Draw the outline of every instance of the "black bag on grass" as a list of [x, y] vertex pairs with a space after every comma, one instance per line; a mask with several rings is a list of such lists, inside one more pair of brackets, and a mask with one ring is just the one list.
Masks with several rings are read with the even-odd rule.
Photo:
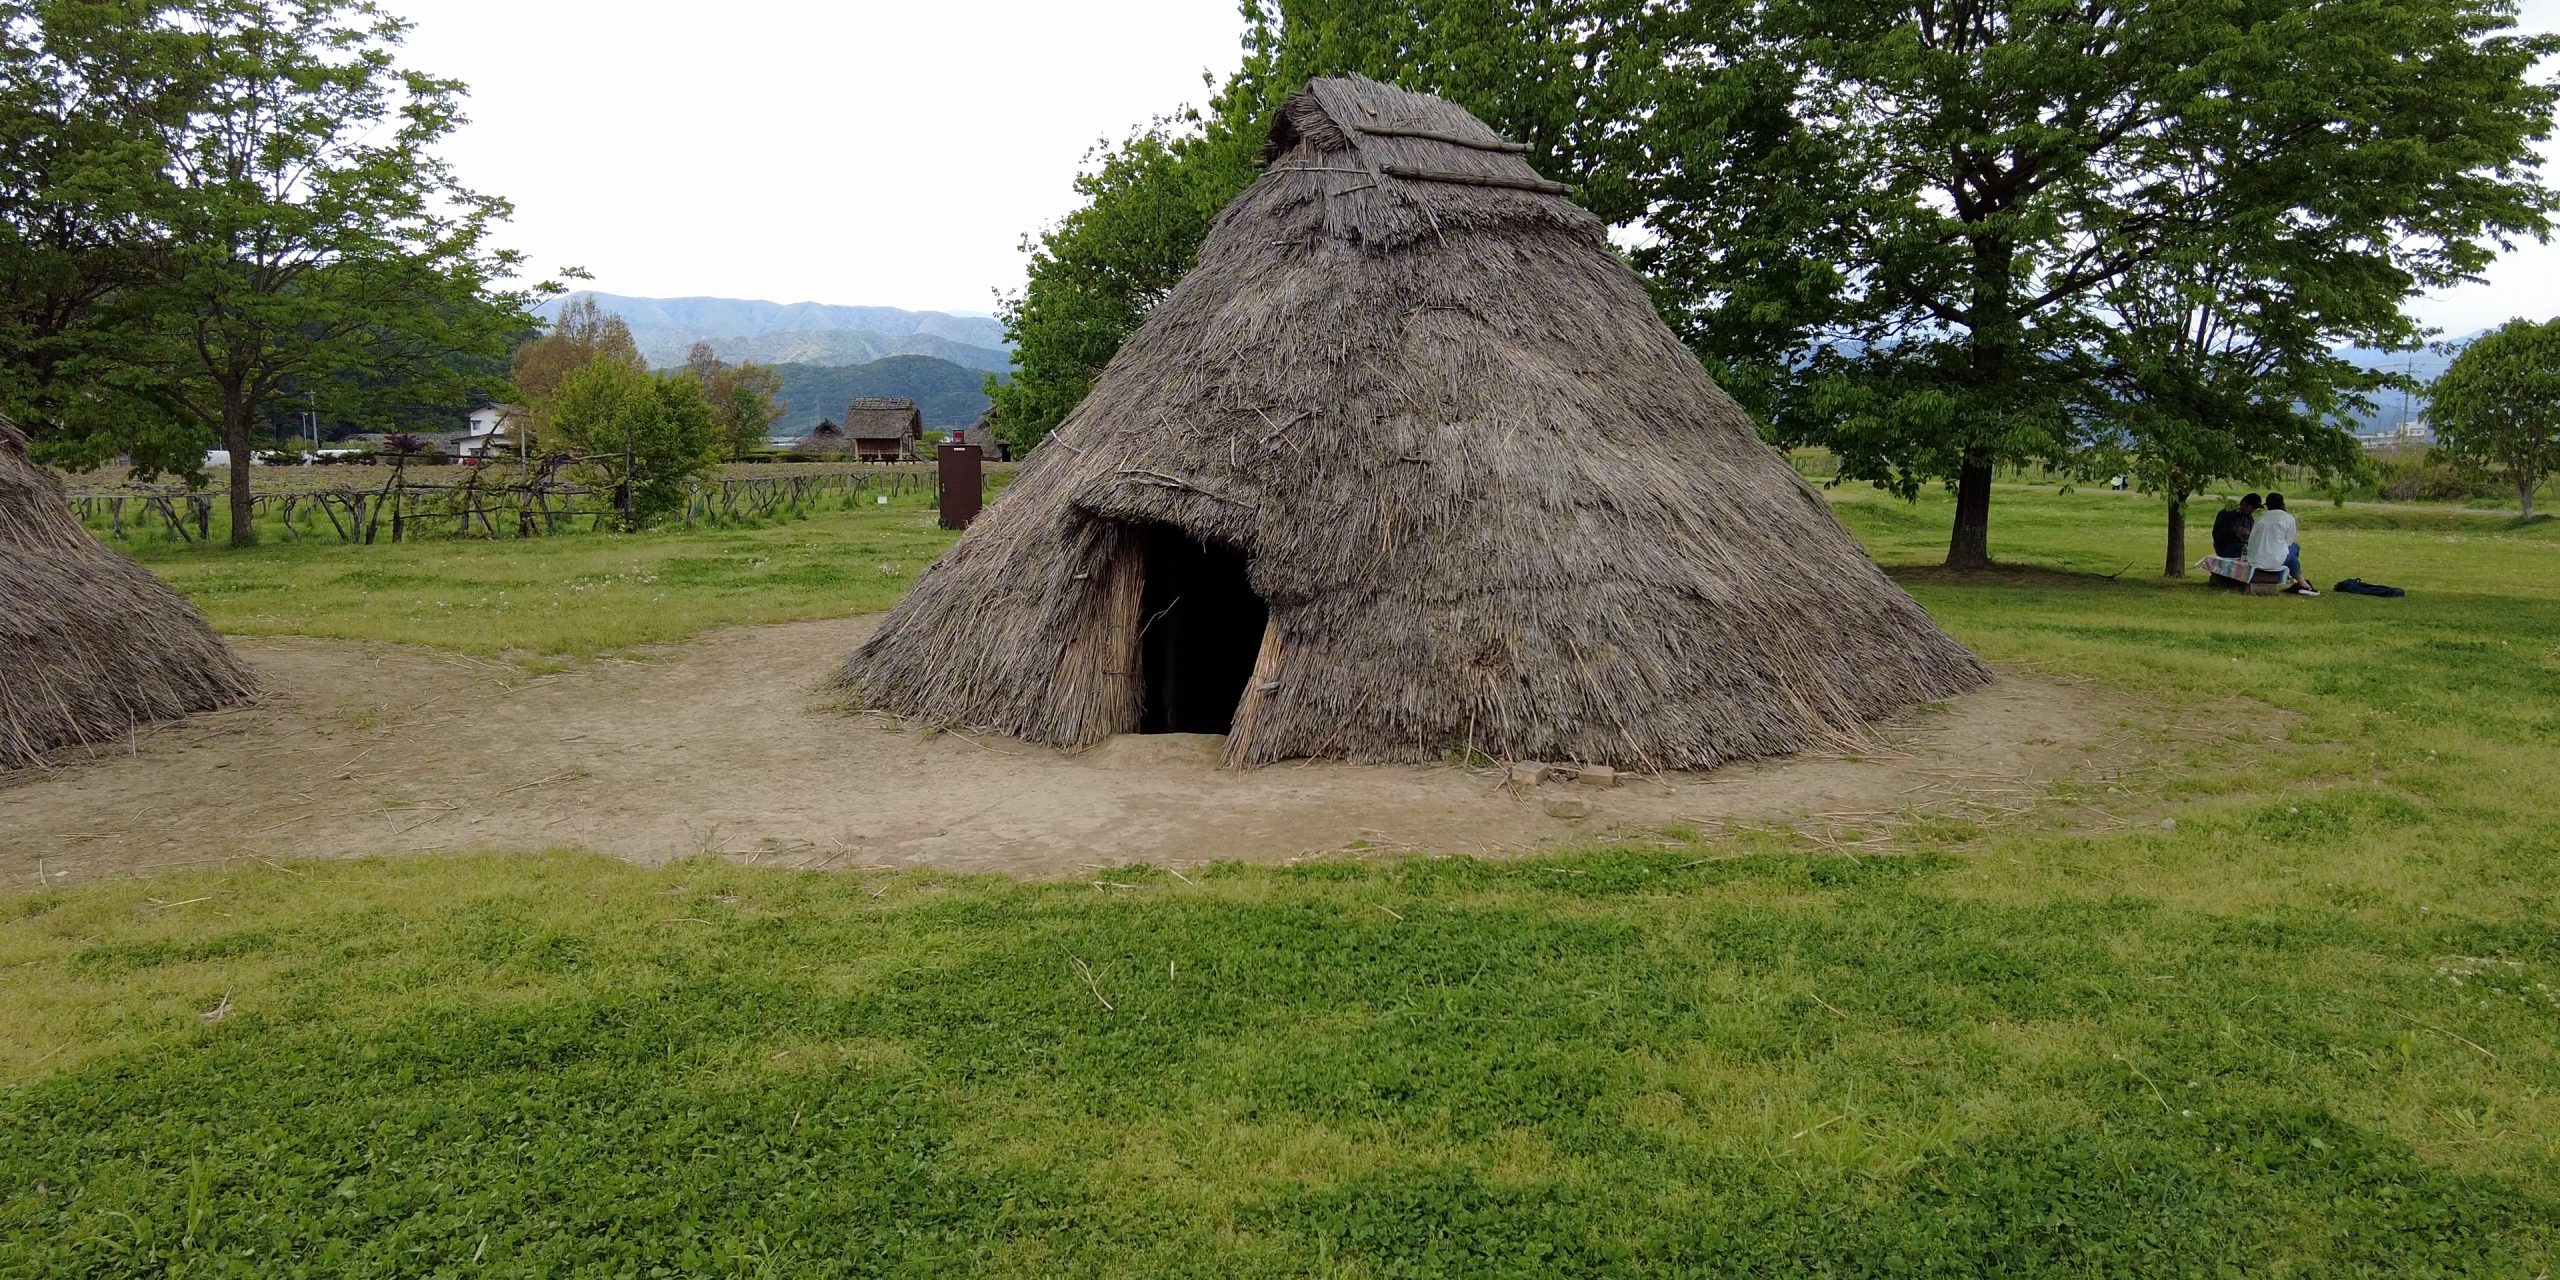
[[2367, 583], [2359, 579], [2351, 578], [2333, 584], [2332, 590], [2340, 593], [2393, 598], [2403, 597], [2407, 594], [2402, 588]]

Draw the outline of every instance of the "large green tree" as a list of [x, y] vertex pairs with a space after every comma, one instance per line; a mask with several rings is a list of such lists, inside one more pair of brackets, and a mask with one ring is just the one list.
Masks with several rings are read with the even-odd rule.
[[1161, 121], [1112, 148], [1095, 152], [1075, 184], [1087, 203], [1023, 245], [1030, 262], [1026, 288], [1001, 302], [997, 312], [1013, 345], [1015, 371], [1011, 380], [985, 379], [997, 431], [1020, 452], [1034, 446], [1072, 410], [1124, 340], [1191, 267], [1214, 214], [1248, 183], [1257, 168], [1240, 132], [1221, 123], [1205, 129], [1197, 113]]
[[127, 454], [145, 475], [199, 466], [207, 437], [122, 359], [137, 292], [162, 270], [160, 222], [168, 153], [161, 139], [185, 120], [191, 99], [165, 31], [151, 29], [152, 3], [43, 4], [27, 0], [0, 0], [0, 410], [31, 429], [39, 455], [80, 466]]
[[724, 449], [712, 408], [699, 382], [682, 374], [656, 375], [602, 357], [569, 374], [561, 383], [552, 407], [551, 428], [557, 441], [581, 457], [581, 470], [611, 490], [625, 529], [637, 528], [682, 507], [692, 481], [715, 471]]
[[460, 122], [462, 86], [399, 67], [394, 54], [406, 26], [364, 0], [13, 0], [4, 13], [11, 44], [5, 100], [48, 106], [82, 153], [9, 183], [39, 188], [61, 232], [55, 239], [89, 303], [49, 348], [63, 358], [13, 374], [64, 456], [131, 446], [112, 418], [147, 404], [178, 431], [228, 447], [233, 541], [252, 539], [249, 457], [271, 409], [284, 398], [327, 414], [361, 417], [381, 399], [454, 400], [504, 389], [486, 370], [527, 322], [524, 295], [495, 287], [518, 263], [490, 241], [508, 206], [462, 186], [434, 149]]
[[[2165, 575], [2184, 576], [2188, 566], [2185, 535], [2187, 501], [2219, 479], [2265, 480], [2277, 465], [2308, 466], [2339, 475], [2354, 467], [2362, 452], [2343, 420], [2384, 377], [2342, 359], [2325, 339], [2333, 326], [2307, 282], [2249, 277], [2220, 257], [2167, 254], [2136, 266], [2105, 292], [2102, 304], [2113, 322], [2099, 329], [2096, 375], [2076, 411], [2113, 429], [2091, 460], [2107, 471], [2122, 469], [2166, 502]], [[2316, 271], [2316, 255], [2299, 259], [2307, 274]]]
[[715, 430], [728, 457], [736, 459], [765, 446], [770, 428], [789, 408], [779, 397], [783, 381], [774, 366], [748, 361], [732, 364], [720, 358], [713, 343], [696, 341], [678, 375], [697, 383], [714, 418]]
[[1016, 372], [1010, 383], [987, 382], [999, 431], [1019, 449], [1035, 444], [1073, 408], [1128, 334], [1191, 268], [1215, 214], [1254, 180], [1271, 116], [1285, 95], [1318, 76], [1355, 73], [1450, 97], [1524, 144], [1542, 173], [1577, 186], [1578, 197], [1614, 221], [1641, 213], [1641, 202], [1622, 176], [1628, 139], [1617, 121], [1629, 85], [1662, 59], [1647, 43], [1661, 26], [1651, 7], [1629, 0], [1413, 0], [1385, 4], [1348, 0], [1244, 0], [1244, 62], [1203, 108], [1162, 118], [1114, 146], [1095, 149], [1076, 185], [1086, 204], [1023, 244], [1030, 261], [1027, 287], [998, 309], [1015, 348]]
[[2524, 519], [2532, 519], [2534, 491], [2545, 477], [2560, 472], [2560, 319], [2542, 322], [2514, 320], [2466, 345], [2431, 387], [2430, 421], [2437, 435], [2437, 447], [2454, 460], [2487, 471], [2503, 473], [2516, 488]]
[[589, 293], [568, 299], [548, 331], [516, 348], [509, 377], [516, 398], [528, 411], [524, 425], [533, 450], [547, 450], [554, 401], [566, 377], [601, 359], [638, 373], [648, 368], [624, 319], [602, 309]]
[[2515, 35], [2505, 0], [2333, 3], [2316, 0], [1985, 0], [1975, 3], [1772, 0], [1739, 17], [1699, 10], [1689, 73], [1655, 81], [1665, 100], [1639, 114], [1659, 125], [1635, 179], [1661, 243], [1641, 254], [1668, 313], [1771, 417], [1779, 439], [1829, 444], [1846, 470], [1905, 493], [1942, 478], [1957, 492], [1949, 565], [1987, 565], [1992, 475], [1999, 463], [2039, 459], [2065, 464], [2144, 422], [2181, 379], [2256, 401], [2344, 373], [2334, 362], [2288, 361], [2272, 380], [2235, 387], [2243, 366], [2154, 371], [2136, 396], [2091, 394], [2132, 351], [2176, 352], [2142, 337], [2111, 300], [2151, 264], [2215, 262], [2214, 288], [2282, 296], [2321, 344], [2407, 345], [2419, 336], [2399, 307], [2414, 292], [2477, 272], [2511, 236], [2543, 234], [2553, 198], [2532, 173], [2532, 143], [2548, 131], [2553, 91], [2530, 77], [2535, 60], [2560, 44]]

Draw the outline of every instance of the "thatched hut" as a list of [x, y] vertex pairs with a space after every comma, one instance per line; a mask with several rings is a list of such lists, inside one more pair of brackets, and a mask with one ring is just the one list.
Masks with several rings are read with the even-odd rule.
[[839, 455], [852, 453], [852, 445], [846, 438], [840, 425], [828, 418], [823, 418], [792, 446], [793, 452], [809, 455]]
[[1266, 149], [1267, 172], [1219, 216], [1193, 271], [1152, 312], [998, 502], [929, 570], [838, 677], [854, 704], [1071, 747], [1126, 731], [1227, 731], [1226, 761], [1241, 767], [1294, 757], [1433, 762], [1469, 749], [1495, 756], [1673, 770], [1794, 752], [1985, 681], [1986, 669], [1881, 572], [1659, 319], [1641, 283], [1612, 255], [1601, 224], [1525, 163], [1520, 149], [1455, 105], [1363, 79], [1318, 80], [1283, 105]]
[[911, 398], [860, 397], [850, 401], [841, 424], [824, 420], [798, 445], [799, 452], [850, 456], [864, 461], [906, 461], [918, 459], [924, 426], [919, 408]]
[[954, 442], [980, 448], [984, 459], [990, 461], [1009, 461], [1011, 457], [1010, 445], [998, 435], [992, 423], [992, 409], [970, 425], [956, 433]]
[[25, 766], [55, 748], [116, 740], [139, 726], [235, 703], [253, 692], [253, 677], [185, 600], [146, 570], [98, 543], [70, 512], [58, 479], [29, 460], [25, 439], [12, 424], [0, 418], [0, 769]]

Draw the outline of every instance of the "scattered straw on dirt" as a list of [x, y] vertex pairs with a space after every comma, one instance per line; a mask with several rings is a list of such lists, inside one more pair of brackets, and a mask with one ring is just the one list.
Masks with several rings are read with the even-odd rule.
[[1995, 818], [2035, 803], [2049, 781], [2110, 768], [2125, 708], [2090, 688], [2018, 674], [1895, 725], [1881, 748], [1859, 757], [1809, 756], [1599, 789], [1556, 782], [1522, 791], [1489, 772], [1450, 767], [1284, 764], [1242, 774], [1217, 769], [1220, 738], [1122, 736], [1078, 756], [1008, 740], [924, 733], [832, 709], [821, 687], [836, 656], [868, 636], [876, 617], [727, 629], [693, 642], [532, 677], [510, 664], [397, 646], [302, 639], [239, 641], [270, 693], [258, 704], [142, 734], [131, 745], [0, 776], [0, 884], [26, 888], [221, 861], [581, 846], [643, 863], [707, 853], [808, 868], [932, 866], [1048, 877], [1140, 861], [1181, 867], [1220, 858], [1278, 861], [1350, 849], [1498, 854], [1690, 827], [1799, 822], [1858, 852], [1898, 815], [1918, 809]]

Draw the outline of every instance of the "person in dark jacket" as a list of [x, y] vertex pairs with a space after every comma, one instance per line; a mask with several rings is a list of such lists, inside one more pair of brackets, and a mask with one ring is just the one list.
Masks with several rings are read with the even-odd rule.
[[2224, 508], [2216, 517], [2212, 527], [2214, 554], [2219, 557], [2235, 559], [2245, 556], [2256, 513], [2262, 508], [2262, 496], [2254, 492], [2245, 495], [2236, 508]]

